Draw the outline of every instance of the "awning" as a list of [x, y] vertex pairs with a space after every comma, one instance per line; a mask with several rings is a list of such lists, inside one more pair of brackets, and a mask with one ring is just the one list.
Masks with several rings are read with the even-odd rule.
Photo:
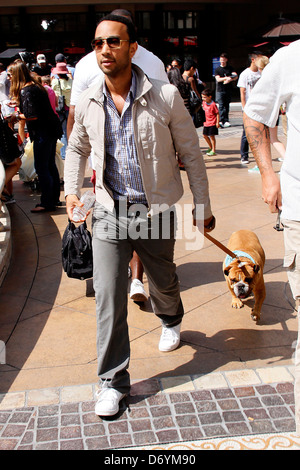
[[263, 35], [263, 37], [267, 38], [274, 37], [279, 38], [285, 36], [300, 36], [300, 23], [289, 21], [291, 20], [281, 19], [280, 24], [276, 25]]
[[10, 48], [0, 53], [0, 59], [9, 59], [13, 58], [13, 57], [21, 52], [27, 51], [26, 50], [26, 48]]

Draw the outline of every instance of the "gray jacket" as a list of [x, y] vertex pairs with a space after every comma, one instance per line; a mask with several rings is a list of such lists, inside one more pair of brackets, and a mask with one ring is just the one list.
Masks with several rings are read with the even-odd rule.
[[[183, 187], [176, 156], [177, 151], [186, 169], [195, 205], [200, 204], [204, 205], [204, 218], [209, 218], [212, 214], [210, 206], [206, 169], [199, 145], [199, 139], [191, 118], [177, 89], [172, 85], [148, 78], [139, 67], [132, 65], [137, 75], [137, 91], [132, 111], [133, 115], [135, 140], [138, 158], [140, 165], [143, 184], [148, 203], [148, 211], [155, 214], [157, 206], [165, 204], [171, 206], [177, 202], [183, 194]], [[105, 159], [105, 144], [104, 129], [105, 113], [103, 107], [103, 79], [100, 83], [86, 90], [81, 96], [75, 110], [75, 123], [68, 144], [65, 163], [65, 197], [69, 194], [75, 194], [80, 198], [80, 190], [82, 186], [88, 157], [93, 148], [93, 161], [96, 172], [96, 199], [110, 211], [115, 207], [110, 190], [106, 187], [104, 179]]]

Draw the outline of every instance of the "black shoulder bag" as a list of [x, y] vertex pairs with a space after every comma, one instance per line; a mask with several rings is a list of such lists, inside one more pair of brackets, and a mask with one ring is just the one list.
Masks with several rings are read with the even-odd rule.
[[93, 277], [93, 266], [92, 243], [92, 238], [91, 234], [87, 228], [86, 222], [76, 227], [70, 220], [62, 238], [62, 260], [63, 268], [68, 277], [83, 280]]

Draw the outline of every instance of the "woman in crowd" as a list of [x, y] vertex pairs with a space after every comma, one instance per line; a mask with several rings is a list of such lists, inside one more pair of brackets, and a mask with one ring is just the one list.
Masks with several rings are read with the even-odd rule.
[[178, 90], [184, 101], [184, 103], [186, 107], [190, 113], [191, 114], [189, 98], [190, 96], [190, 88], [191, 90], [189, 83], [184, 80], [180, 72], [180, 70], [176, 67], [175, 67], [171, 69], [167, 72], [169, 82], [175, 86]]
[[10, 93], [11, 99], [19, 108], [17, 115], [17, 120], [26, 120], [27, 127], [30, 139], [33, 143], [35, 169], [38, 176], [41, 192], [41, 202], [30, 212], [37, 213], [55, 210], [59, 203], [60, 191], [60, 183], [59, 174], [55, 162], [56, 143], [57, 139], [61, 137], [62, 133], [61, 125], [58, 117], [54, 112], [50, 103], [47, 91], [32, 75], [24, 62], [21, 62], [10, 65], [9, 72], [11, 76], [11, 84]]
[[[12, 163], [8, 164], [3, 163], [3, 164], [5, 171], [5, 182], [4, 187], [1, 194], [1, 201], [7, 204], [12, 203], [16, 202], [15, 201], [13, 194], [13, 178], [17, 173], [19, 170], [21, 166], [21, 158], [16, 158]], [[0, 146], [4, 145], [4, 144], [0, 139]], [[0, 113], [2, 112], [1, 105], [0, 103]], [[10, 122], [9, 118], [7, 118], [8, 122]]]

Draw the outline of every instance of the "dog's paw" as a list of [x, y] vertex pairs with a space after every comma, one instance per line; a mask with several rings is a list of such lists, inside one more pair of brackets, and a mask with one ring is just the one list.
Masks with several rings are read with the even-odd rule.
[[244, 307], [244, 305], [242, 301], [240, 299], [236, 298], [237, 299], [232, 299], [232, 308], [240, 309], [240, 308]]
[[251, 315], [252, 320], [258, 322], [260, 319], [260, 312], [256, 312], [253, 308], [252, 310]]

